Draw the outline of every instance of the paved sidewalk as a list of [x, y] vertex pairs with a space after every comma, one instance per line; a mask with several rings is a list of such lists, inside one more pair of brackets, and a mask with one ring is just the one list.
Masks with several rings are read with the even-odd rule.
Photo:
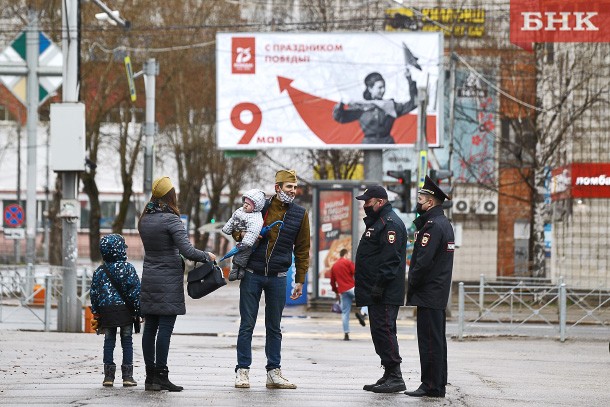
[[[187, 315], [179, 316], [169, 355], [170, 380], [186, 388], [182, 393], [144, 392], [144, 371], [139, 334], [134, 340], [135, 378], [140, 384], [134, 388], [119, 387], [102, 388], [102, 351], [103, 337], [92, 334], [37, 332], [16, 329], [16, 324], [0, 323], [0, 405], [79, 405], [83, 406], [110, 405], [159, 405], [268, 406], [272, 405], [333, 406], [455, 405], [462, 406], [601, 406], [610, 405], [608, 341], [598, 340], [568, 340], [564, 344], [552, 339], [505, 338], [500, 337], [448, 342], [449, 383], [446, 399], [414, 399], [402, 394], [381, 395], [363, 391], [362, 385], [375, 381], [382, 373], [367, 329], [352, 320], [352, 341], [342, 341], [340, 314], [309, 313], [302, 307], [287, 307], [283, 321], [283, 373], [298, 385], [297, 390], [269, 390], [265, 388], [264, 323], [260, 312], [253, 342], [254, 361], [251, 371], [251, 389], [234, 389], [235, 342], [239, 320], [237, 308], [238, 294], [237, 284], [231, 283], [206, 299], [187, 302]], [[402, 308], [399, 324], [399, 340], [403, 359], [402, 370], [409, 391], [419, 386], [419, 367], [415, 327], [410, 308]], [[116, 349], [115, 360], [120, 360], [120, 349]]]

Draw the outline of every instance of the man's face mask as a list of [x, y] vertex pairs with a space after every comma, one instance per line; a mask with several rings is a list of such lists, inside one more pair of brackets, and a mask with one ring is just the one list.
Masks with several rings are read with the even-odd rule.
[[280, 188], [278, 194], [280, 200], [284, 203], [286, 203], [288, 204], [293, 202], [294, 198], [294, 196], [289, 195], [282, 190]]
[[368, 206], [364, 206], [363, 208], [366, 216], [369, 217], [376, 213], [376, 211], [375, 209], [376, 205], [379, 205], [379, 201], [375, 201], [372, 205]]

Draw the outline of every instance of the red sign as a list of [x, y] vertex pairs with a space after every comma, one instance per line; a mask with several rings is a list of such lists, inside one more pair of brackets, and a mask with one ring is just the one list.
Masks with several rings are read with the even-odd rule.
[[232, 40], [232, 74], [256, 74], [255, 37], [234, 37]]
[[532, 43], [557, 42], [610, 42], [610, 0], [510, 0], [510, 42], [529, 51], [532, 51]]
[[567, 166], [556, 169], [552, 173], [551, 198], [555, 200], [570, 198], [610, 198], [610, 163], [574, 163]]
[[4, 219], [6, 227], [19, 227], [24, 223], [25, 217], [23, 209], [20, 205], [16, 204], [10, 204], [5, 208], [4, 213]]

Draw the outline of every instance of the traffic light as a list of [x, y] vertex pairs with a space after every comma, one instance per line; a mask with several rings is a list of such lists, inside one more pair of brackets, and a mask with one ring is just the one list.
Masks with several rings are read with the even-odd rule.
[[411, 212], [411, 170], [405, 170], [401, 171], [387, 171], [387, 175], [397, 180], [397, 185], [388, 185], [388, 190], [389, 190], [399, 195], [400, 199], [400, 203], [397, 207], [401, 212], [406, 213]]
[[[442, 182], [452, 176], [452, 170], [441, 170], [431, 169], [429, 175], [433, 182], [441, 188], [446, 195], [451, 196], [451, 186], [447, 183]], [[448, 200], [443, 202], [442, 206], [445, 210], [452, 206], [452, 201]]]

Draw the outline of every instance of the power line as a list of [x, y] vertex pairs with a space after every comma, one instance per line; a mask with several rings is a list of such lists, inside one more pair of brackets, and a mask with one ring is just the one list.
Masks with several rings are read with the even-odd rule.
[[549, 114], [550, 110], [543, 109], [532, 105], [517, 98], [511, 95], [498, 87], [490, 81], [483, 75], [471, 66], [463, 57], [456, 53], [455, 54], [456, 56], [460, 62], [461, 62], [476, 76], [497, 92], [511, 100], [521, 105], [540, 112]]

